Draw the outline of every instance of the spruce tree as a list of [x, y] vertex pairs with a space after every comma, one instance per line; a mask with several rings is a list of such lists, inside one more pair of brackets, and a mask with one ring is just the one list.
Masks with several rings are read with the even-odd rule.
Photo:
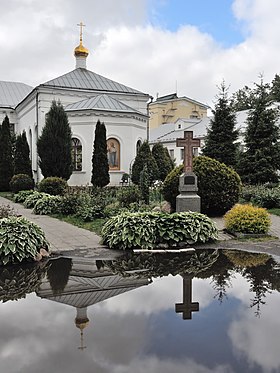
[[9, 183], [13, 175], [13, 168], [12, 145], [9, 118], [6, 116], [3, 121], [0, 127], [0, 191], [9, 191]]
[[166, 177], [171, 171], [173, 168], [173, 163], [171, 159], [167, 149], [160, 143], [156, 143], [153, 147], [152, 150], [152, 154], [157, 164], [159, 175], [158, 173], [159, 180], [164, 181]]
[[148, 166], [147, 167], [149, 175], [149, 179], [150, 185], [151, 185], [153, 181], [157, 180], [159, 177], [159, 173], [157, 164], [154, 158], [150, 149], [150, 147], [147, 141], [145, 141], [141, 146], [136, 157], [132, 167], [132, 173], [131, 178], [133, 183], [135, 184], [139, 184], [140, 180], [140, 174], [146, 164]]
[[214, 117], [211, 119], [209, 128], [208, 128], [204, 146], [202, 151], [203, 155], [217, 160], [222, 163], [224, 163], [229, 166], [235, 166], [237, 161], [237, 151], [238, 145], [236, 141], [238, 137], [238, 132], [235, 128], [236, 118], [228, 99], [227, 90], [224, 82], [222, 82], [217, 102], [213, 111]]
[[93, 147], [92, 164], [92, 176], [91, 181], [92, 185], [99, 187], [103, 187], [110, 183], [109, 168], [107, 152], [106, 128], [104, 123], [98, 120], [95, 129], [95, 134]]
[[243, 182], [251, 184], [260, 184], [268, 182], [278, 182], [278, 176], [277, 172], [280, 167], [280, 149], [279, 142], [280, 136], [279, 129], [276, 123], [279, 116], [279, 110], [270, 107], [271, 103], [269, 92], [269, 86], [261, 80], [261, 84], [256, 84], [256, 101], [255, 106], [250, 112], [247, 118], [247, 127], [245, 133], [245, 145], [246, 151], [241, 155], [238, 167], [238, 171]]
[[277, 74], [275, 74], [275, 76], [271, 83], [270, 94], [270, 98], [273, 102], [274, 101], [280, 102], [280, 76]]
[[29, 146], [27, 140], [25, 131], [23, 131], [23, 133], [16, 136], [15, 144], [14, 165], [14, 174], [24, 174], [29, 175], [32, 179], [33, 177], [31, 164], [30, 155], [30, 151]]
[[53, 101], [50, 109], [46, 116], [46, 123], [38, 140], [37, 145], [39, 160], [39, 165], [44, 177], [56, 176], [68, 180], [72, 173], [72, 161], [71, 157], [72, 143], [72, 138], [71, 129], [68, 120], [68, 118], [61, 103], [59, 102]]

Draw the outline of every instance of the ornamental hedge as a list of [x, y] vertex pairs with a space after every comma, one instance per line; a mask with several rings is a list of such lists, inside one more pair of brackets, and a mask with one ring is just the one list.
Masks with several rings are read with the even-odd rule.
[[[193, 169], [198, 178], [198, 194], [201, 198], [201, 211], [205, 214], [215, 216], [222, 215], [231, 208], [234, 204], [238, 202], [242, 184], [239, 175], [231, 168], [222, 163], [208, 157], [202, 156], [194, 157]], [[179, 185], [179, 177], [183, 172], [183, 165], [181, 165], [172, 170], [171, 172], [166, 178], [162, 188], [162, 192], [165, 199], [170, 203], [173, 210], [176, 210], [176, 197], [179, 193], [178, 187]]]
[[109, 219], [104, 225], [101, 232], [103, 243], [109, 246], [109, 248], [123, 249], [123, 250], [135, 248], [146, 249], [153, 249], [164, 245], [169, 247], [178, 245], [183, 242], [186, 243], [203, 243], [217, 239], [217, 229], [213, 221], [205, 215], [195, 212], [184, 212], [171, 214], [167, 214], [158, 212], [137, 212], [135, 213], [125, 212]]

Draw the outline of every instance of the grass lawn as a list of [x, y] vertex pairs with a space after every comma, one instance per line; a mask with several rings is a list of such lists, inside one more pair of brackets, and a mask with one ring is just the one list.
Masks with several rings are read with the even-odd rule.
[[10, 200], [13, 200], [13, 193], [11, 192], [0, 192], [0, 196], [4, 198], [6, 198]]
[[107, 219], [95, 219], [94, 221], [90, 222], [84, 222], [78, 218], [74, 216], [68, 215], [70, 216], [67, 216], [59, 214], [54, 214], [56, 215], [50, 215], [58, 219], [66, 222], [79, 227], [86, 229], [95, 233], [98, 235], [101, 235], [101, 230], [103, 225]]
[[269, 213], [279, 216], [280, 216], [280, 208], [275, 208], [267, 210], [269, 211]]

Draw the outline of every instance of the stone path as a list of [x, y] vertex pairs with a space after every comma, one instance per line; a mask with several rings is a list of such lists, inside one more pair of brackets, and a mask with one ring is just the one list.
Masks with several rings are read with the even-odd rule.
[[[56, 254], [60, 254], [64, 256], [84, 258], [86, 259], [93, 258], [102, 258], [106, 259], [115, 257], [122, 254], [124, 251], [109, 250], [100, 244], [100, 237], [94, 233], [89, 231], [51, 217], [43, 215], [34, 215], [30, 209], [25, 209], [22, 205], [10, 201], [0, 196], [0, 205], [8, 205], [14, 209], [17, 213], [40, 226], [45, 233], [46, 237], [50, 244], [51, 251]], [[233, 240], [232, 237], [223, 232], [224, 225], [223, 218], [213, 218], [219, 230], [219, 241], [213, 244], [201, 245], [201, 249], [210, 247], [221, 248], [241, 249], [246, 250], [262, 252], [267, 252], [273, 255], [280, 257], [280, 217], [271, 214], [272, 225], [269, 233], [279, 239], [262, 242], [243, 242], [239, 240]]]

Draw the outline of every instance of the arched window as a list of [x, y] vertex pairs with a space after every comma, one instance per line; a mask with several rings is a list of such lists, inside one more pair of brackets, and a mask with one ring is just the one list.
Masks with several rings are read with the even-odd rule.
[[136, 153], [137, 155], [142, 144], [141, 140], [138, 140], [136, 144]]
[[81, 141], [77, 138], [72, 138], [72, 155], [73, 171], [81, 171], [82, 169], [82, 146]]
[[109, 138], [107, 141], [107, 151], [109, 167], [110, 170], [120, 170], [120, 144], [118, 140], [114, 138]]

